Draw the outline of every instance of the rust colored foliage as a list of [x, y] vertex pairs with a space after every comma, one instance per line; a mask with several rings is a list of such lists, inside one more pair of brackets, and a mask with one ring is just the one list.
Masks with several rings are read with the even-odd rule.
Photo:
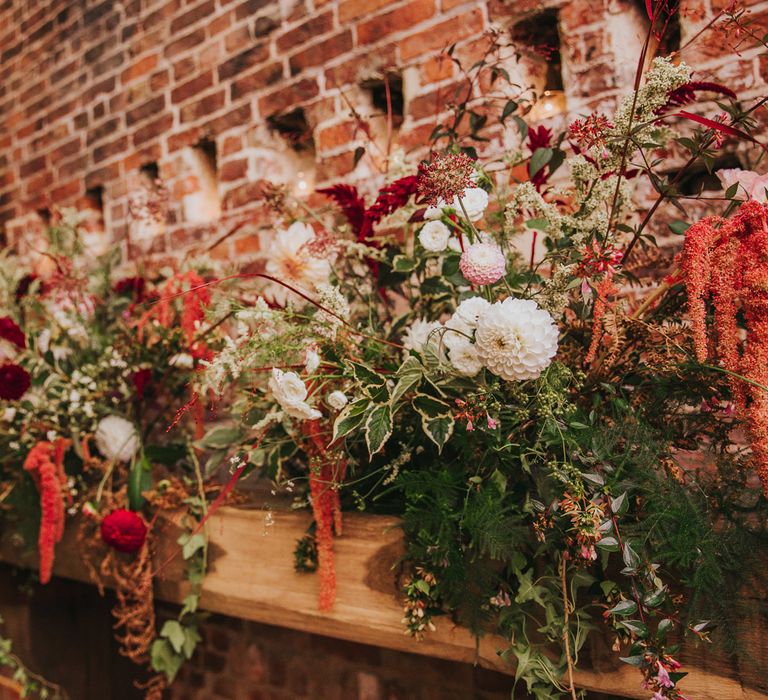
[[346, 469], [346, 460], [341, 452], [326, 444], [327, 437], [320, 421], [305, 421], [304, 431], [308, 438], [306, 450], [310, 458], [310, 472], [309, 479], [313, 513], [316, 526], [316, 536], [318, 556], [318, 567], [320, 580], [319, 610], [326, 612], [332, 609], [336, 599], [336, 575], [334, 566], [333, 533], [340, 535], [342, 530], [342, 514], [338, 490], [334, 487], [343, 480]]
[[[696, 355], [700, 363], [708, 360], [707, 303], [711, 300], [714, 310], [715, 351], [729, 374], [729, 382], [739, 414], [746, 424], [756, 466], [764, 491], [768, 496], [768, 391], [763, 387], [768, 386], [768, 205], [749, 200], [742, 205], [738, 213], [730, 218], [708, 217], [688, 228], [680, 262], [689, 300], [689, 313], [692, 320]], [[733, 374], [747, 378], [747, 382]]]
[[173, 326], [176, 311], [173, 302], [180, 297], [182, 305], [180, 323], [191, 354], [198, 359], [209, 359], [210, 351], [204, 343], [197, 340], [199, 332], [198, 324], [204, 320], [205, 310], [211, 302], [211, 294], [203, 278], [192, 270], [182, 273], [178, 273], [169, 279], [164, 286], [159, 299], [142, 315], [137, 324], [140, 339], [150, 320], [156, 320], [166, 329]]
[[59, 438], [54, 442], [39, 442], [29, 452], [24, 463], [24, 468], [33, 478], [40, 496], [41, 519], [38, 542], [40, 575], [40, 583], [45, 584], [50, 581], [53, 567], [55, 546], [61, 539], [64, 531], [65, 509], [63, 490], [66, 486], [66, 476], [63, 469], [63, 459], [71, 441]]

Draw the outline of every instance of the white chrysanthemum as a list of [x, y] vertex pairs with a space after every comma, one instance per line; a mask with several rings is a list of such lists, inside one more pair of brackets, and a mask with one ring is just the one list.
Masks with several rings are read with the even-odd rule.
[[426, 251], [438, 253], [445, 250], [451, 237], [451, 233], [447, 226], [440, 221], [433, 220], [427, 222], [422, 228], [419, 234], [419, 240]]
[[471, 328], [476, 329], [481, 315], [490, 308], [491, 304], [487, 300], [482, 297], [477, 296], [466, 299], [460, 303], [453, 316], [460, 319]]
[[129, 462], [137, 452], [140, 446], [140, 438], [134, 424], [122, 417], [115, 415], [110, 415], [100, 420], [95, 433], [95, 442], [100, 452], [108, 459], [115, 462]]
[[483, 364], [476, 346], [464, 337], [459, 336], [461, 341], [456, 342], [449, 348], [448, 353], [449, 360], [454, 368], [463, 376], [472, 377], [478, 374], [482, 368]]
[[[278, 231], [267, 252], [265, 269], [266, 273], [280, 280], [304, 290], [310, 290], [321, 284], [328, 282], [331, 270], [330, 264], [328, 260], [311, 252], [308, 247], [315, 239], [313, 227], [296, 221], [287, 230]], [[277, 304], [285, 306], [290, 298], [298, 302], [298, 298], [282, 285], [272, 282], [264, 292]]]
[[315, 420], [321, 417], [321, 413], [307, 404], [306, 400], [308, 392], [304, 383], [295, 372], [284, 372], [277, 368], [273, 368], [271, 377], [269, 381], [269, 387], [279, 405], [289, 416], [303, 420]]
[[481, 315], [475, 335], [477, 349], [484, 364], [490, 371], [508, 381], [533, 379], [539, 377], [542, 371], [548, 367], [557, 351], [558, 341], [558, 329], [549, 313], [539, 308], [535, 301], [510, 298], [496, 303]]
[[327, 400], [328, 405], [337, 410], [341, 410], [346, 406], [348, 402], [348, 398], [343, 392], [339, 390], [335, 390], [328, 395]]
[[431, 206], [426, 209], [423, 215], [424, 220], [430, 220], [439, 219], [443, 212], [443, 209], [450, 209], [462, 215], [464, 212], [461, 205], [463, 204], [470, 221], [475, 222], [482, 218], [488, 205], [489, 200], [487, 192], [481, 188], [466, 188], [462, 196], [460, 202], [456, 196], [450, 204], [446, 204], [442, 199], [438, 200], [435, 206]]
[[437, 321], [428, 321], [420, 319], [413, 322], [403, 337], [403, 345], [406, 349], [418, 352], [423, 352], [428, 342], [436, 347], [440, 340], [440, 333], [436, 331], [442, 328], [442, 324]]

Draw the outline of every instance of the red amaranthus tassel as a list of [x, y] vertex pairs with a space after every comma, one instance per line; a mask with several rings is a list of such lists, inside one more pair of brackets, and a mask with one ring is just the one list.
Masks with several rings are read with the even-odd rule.
[[[754, 459], [764, 492], [768, 497], [768, 392], [763, 387], [768, 386], [768, 206], [754, 201], [746, 201], [737, 214], [728, 219], [710, 216], [687, 229], [685, 244], [680, 257], [680, 265], [687, 289], [697, 357], [703, 363], [708, 357], [708, 333], [706, 325], [706, 304], [711, 298], [714, 308], [717, 353], [729, 374], [729, 381], [738, 412], [746, 424]], [[739, 327], [738, 314], [743, 318], [746, 333]], [[742, 376], [753, 382], [748, 384], [733, 374]]]
[[598, 283], [596, 287], [596, 296], [593, 308], [593, 321], [591, 342], [585, 360], [585, 364], [590, 364], [595, 360], [603, 335], [603, 319], [606, 312], [611, 306], [609, 299], [617, 290], [612, 280], [612, 275], [606, 275], [603, 280]]
[[341, 452], [326, 444], [326, 439], [323, 435], [323, 427], [320, 421], [305, 421], [304, 430], [309, 439], [307, 451], [310, 458], [310, 471], [309, 478], [313, 512], [316, 525], [316, 534], [320, 583], [319, 609], [324, 612], [331, 610], [335, 602], [336, 594], [336, 576], [334, 564], [333, 535], [341, 535], [342, 521], [339, 494], [336, 486], [343, 479], [346, 468], [346, 460]]
[[39, 552], [40, 580], [43, 585], [51, 580], [55, 546], [61, 539], [64, 531], [65, 509], [63, 490], [66, 486], [66, 476], [63, 469], [63, 458], [70, 444], [69, 440], [59, 438], [53, 443], [40, 441], [31, 449], [24, 463], [24, 469], [29, 472], [36, 484], [40, 497], [41, 519], [38, 543]]

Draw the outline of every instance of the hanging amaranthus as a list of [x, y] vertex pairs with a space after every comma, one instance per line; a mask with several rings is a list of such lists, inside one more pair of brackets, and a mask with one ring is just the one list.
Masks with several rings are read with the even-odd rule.
[[339, 450], [326, 444], [327, 439], [323, 434], [323, 428], [320, 421], [305, 421], [305, 432], [309, 439], [307, 450], [310, 458], [309, 467], [309, 479], [313, 513], [316, 525], [316, 535], [320, 584], [319, 609], [324, 612], [331, 610], [335, 602], [336, 592], [336, 577], [334, 565], [333, 536], [342, 534], [342, 515], [338, 491], [336, 485], [342, 482], [346, 468], [346, 460]]
[[71, 441], [59, 438], [54, 442], [39, 442], [30, 450], [24, 463], [24, 468], [34, 480], [40, 496], [41, 519], [38, 539], [40, 578], [41, 584], [50, 582], [53, 567], [55, 546], [63, 536], [65, 516], [65, 508], [63, 491], [66, 487], [66, 476], [63, 469], [63, 459]]
[[[763, 387], [768, 386], [768, 206], [749, 200], [742, 205], [738, 213], [728, 219], [716, 217], [705, 218], [688, 229], [680, 263], [689, 298], [689, 312], [692, 320], [696, 355], [700, 362], [706, 362], [708, 354], [708, 332], [706, 324], [707, 302], [711, 299], [714, 309], [714, 323], [717, 353], [729, 375], [729, 382], [738, 411], [746, 425], [757, 469], [764, 491], [768, 496], [768, 391]], [[748, 383], [734, 374], [746, 377]]]

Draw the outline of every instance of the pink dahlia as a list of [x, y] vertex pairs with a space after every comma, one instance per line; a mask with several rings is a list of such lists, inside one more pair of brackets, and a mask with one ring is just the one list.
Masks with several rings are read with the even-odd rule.
[[506, 260], [502, 250], [497, 244], [479, 242], [468, 246], [461, 256], [459, 266], [463, 275], [471, 284], [480, 285], [492, 284], [502, 278], [506, 270]]

